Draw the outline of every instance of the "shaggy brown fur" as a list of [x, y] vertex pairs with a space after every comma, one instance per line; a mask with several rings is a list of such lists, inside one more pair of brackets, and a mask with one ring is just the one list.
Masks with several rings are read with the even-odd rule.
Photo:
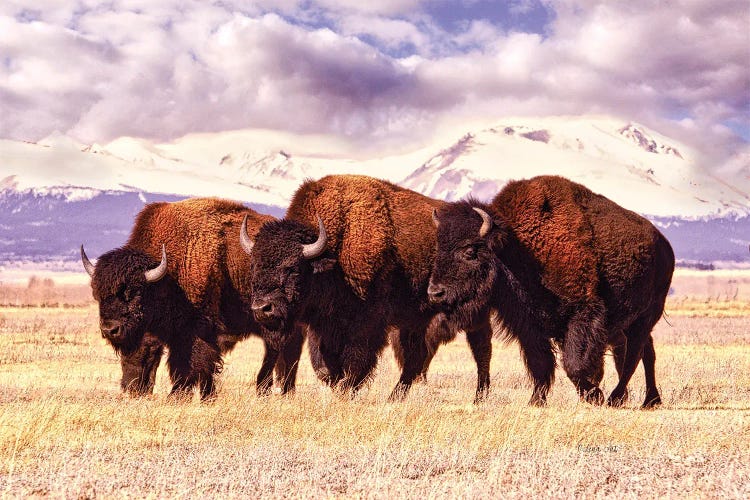
[[[254, 292], [258, 300], [262, 299], [267, 310], [255, 316], [269, 328], [281, 330], [291, 321], [297, 320], [309, 325], [311, 356], [319, 361], [318, 375], [332, 385], [355, 390], [368, 379], [386, 342], [386, 329], [391, 326], [399, 329], [399, 343], [396, 353], [404, 371], [391, 397], [403, 397], [413, 381], [425, 368], [428, 355], [425, 333], [435, 314], [426, 301], [426, 289], [434, 253], [435, 229], [431, 219], [433, 209], [441, 207], [444, 203], [384, 181], [364, 176], [342, 175], [306, 182], [295, 193], [284, 220], [262, 225], [252, 251]], [[301, 255], [301, 247], [318, 239], [317, 217], [321, 218], [327, 234], [327, 246], [323, 254], [309, 261]]]
[[[638, 362], [643, 358], [647, 387], [645, 407], [660, 403], [654, 375], [655, 356], [650, 331], [662, 314], [674, 266], [674, 255], [668, 242], [649, 221], [580, 185], [560, 177], [544, 176], [509, 183], [488, 206], [474, 201], [451, 204], [439, 213], [438, 249], [430, 290], [434, 300], [444, 305], [451, 320], [459, 327], [486, 321], [490, 310], [496, 310], [511, 336], [519, 340], [524, 357], [535, 385], [532, 403], [543, 404], [554, 376], [555, 360], [551, 340], [562, 347], [564, 368], [582, 397], [592, 402], [604, 401], [598, 385], [603, 375], [603, 354], [608, 345], [613, 349], [620, 380], [607, 401], [615, 406], [626, 399], [627, 384]], [[472, 207], [484, 209], [494, 220], [492, 228], [484, 238], [477, 234], [483, 219]]]
[[[270, 216], [258, 213], [235, 202], [213, 198], [196, 198], [172, 203], [154, 203], [146, 205], [137, 217], [127, 246], [143, 251], [158, 260], [161, 255], [161, 245], [165, 245], [168, 258], [168, 272], [177, 279], [191, 302], [211, 316], [219, 319], [222, 306], [222, 286], [225, 282], [240, 294], [250, 295], [249, 278], [246, 271], [249, 259], [240, 246], [237, 236], [244, 216], [248, 215], [248, 233], [252, 239], [263, 223], [274, 219]], [[246, 324], [248, 318], [242, 318], [242, 326]]]
[[[191, 304], [214, 325], [216, 341], [222, 353], [231, 350], [238, 341], [252, 334], [262, 334], [261, 328], [253, 319], [250, 303], [251, 299], [248, 268], [249, 258], [241, 248], [238, 236], [243, 217], [248, 216], [248, 233], [253, 238], [263, 223], [273, 220], [272, 216], [262, 215], [235, 202], [211, 198], [196, 198], [173, 203], [155, 203], [147, 205], [137, 217], [126, 248], [143, 252], [158, 261], [161, 256], [161, 245], [166, 248], [169, 275], [176, 281]], [[293, 389], [303, 339], [301, 329], [297, 327], [279, 357], [279, 338], [268, 335], [264, 337], [266, 352], [257, 380], [257, 392], [265, 395], [271, 390], [274, 364], [283, 393]], [[156, 371], [162, 352], [161, 346], [152, 336], [144, 338], [143, 346], [133, 353], [121, 357], [123, 372], [122, 386], [136, 392], [151, 392]]]
[[435, 229], [431, 222], [432, 209], [442, 206], [442, 202], [399, 187], [388, 182], [364, 176], [342, 175], [325, 177], [317, 181], [304, 183], [296, 192], [288, 209], [286, 218], [317, 227], [317, 215], [323, 220], [328, 236], [328, 248], [336, 255], [346, 280], [360, 298], [366, 299], [376, 277], [390, 273], [395, 269], [403, 270], [412, 287], [417, 287], [429, 278], [429, 269], [425, 270], [424, 262], [431, 261], [434, 254]]

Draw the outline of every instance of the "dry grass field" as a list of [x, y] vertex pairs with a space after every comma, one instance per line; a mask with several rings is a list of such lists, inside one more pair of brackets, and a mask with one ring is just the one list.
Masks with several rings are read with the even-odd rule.
[[[6, 497], [259, 497], [457, 497], [597, 496], [750, 497], [750, 306], [743, 292], [716, 296], [716, 291], [676, 294], [669, 298], [668, 319], [656, 327], [657, 375], [664, 405], [653, 412], [636, 409], [643, 398], [644, 381], [641, 368], [631, 382], [631, 401], [622, 409], [594, 407], [578, 402], [572, 385], [560, 369], [547, 409], [526, 407], [531, 390], [514, 344], [495, 343], [492, 367], [492, 392], [485, 404], [472, 405], [476, 368], [463, 338], [440, 349], [425, 384], [417, 385], [403, 404], [385, 401], [398, 376], [391, 352], [385, 351], [371, 386], [352, 401], [339, 399], [317, 383], [305, 353], [295, 396], [256, 399], [252, 380], [260, 364], [262, 344], [255, 338], [241, 344], [227, 359], [217, 402], [210, 404], [169, 402], [166, 397], [169, 387], [164, 366], [160, 370], [155, 396], [137, 400], [120, 395], [118, 360], [97, 332], [97, 311], [84, 291], [49, 284], [48, 296], [41, 302], [27, 288], [0, 287], [0, 354], [0, 490]], [[604, 386], [610, 390], [616, 383], [613, 364], [608, 358]]]

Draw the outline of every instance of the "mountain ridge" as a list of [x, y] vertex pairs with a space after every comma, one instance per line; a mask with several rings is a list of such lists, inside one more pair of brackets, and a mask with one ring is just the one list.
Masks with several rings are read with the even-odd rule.
[[[340, 139], [251, 130], [186, 136], [170, 143], [156, 144], [144, 139], [122, 137], [103, 145], [84, 145], [58, 133], [36, 143], [0, 140], [0, 206], [6, 211], [0, 229], [0, 260], [58, 258], [76, 258], [74, 240], [57, 243], [54, 252], [36, 252], [27, 240], [39, 242], [45, 235], [37, 229], [48, 223], [67, 224], [50, 212], [52, 207], [77, 219], [87, 210], [116, 214], [115, 230], [92, 244], [105, 248], [122, 244], [134, 217], [146, 201], [175, 200], [191, 196], [216, 196], [241, 201], [279, 216], [299, 184], [306, 178], [318, 178], [328, 174], [365, 174], [386, 179], [429, 196], [453, 201], [470, 195], [487, 202], [510, 180], [545, 174], [563, 175], [649, 218], [680, 241], [675, 243], [679, 258], [698, 261], [733, 260], [746, 263], [750, 216], [750, 176], [724, 179], [702, 167], [697, 153], [687, 146], [634, 122], [606, 117], [534, 117], [498, 119], [493, 125], [444, 134], [427, 145], [391, 154], [357, 152], [355, 146]], [[92, 225], [81, 236], [106, 229], [106, 224]], [[709, 241], [692, 251], [704, 231]], [[71, 228], [64, 231], [74, 237], [78, 230]]]

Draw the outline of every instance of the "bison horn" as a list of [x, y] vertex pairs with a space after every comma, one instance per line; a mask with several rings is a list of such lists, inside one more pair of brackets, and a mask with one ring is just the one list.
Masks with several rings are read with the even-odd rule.
[[251, 254], [254, 246], [254, 243], [247, 233], [247, 223], [248, 215], [245, 215], [240, 230], [240, 244], [243, 249], [247, 254]]
[[476, 207], [472, 207], [474, 211], [475, 211], [481, 216], [483, 221], [482, 225], [479, 230], [479, 236], [482, 237], [486, 236], [492, 226], [492, 220], [490, 216], [483, 210]]
[[167, 257], [165, 247], [163, 243], [162, 248], [161, 263], [155, 268], [145, 272], [145, 278], [147, 282], [154, 282], [158, 281], [164, 277], [166, 273], [167, 269]]
[[91, 262], [87, 256], [84, 249], [83, 245], [81, 245], [80, 249], [82, 262], [84, 267], [89, 276], [93, 277], [95, 266]]
[[439, 222], [437, 210], [435, 207], [432, 212], [432, 221], [434, 225], [436, 228], [439, 227], [440, 222]]
[[317, 216], [319, 231], [318, 239], [313, 243], [303, 245], [302, 254], [305, 259], [313, 259], [321, 255], [326, 248], [327, 240], [327, 235], [321, 218]]

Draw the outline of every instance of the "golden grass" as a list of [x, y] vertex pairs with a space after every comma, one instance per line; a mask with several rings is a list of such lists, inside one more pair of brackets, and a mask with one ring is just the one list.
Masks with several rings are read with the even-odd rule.
[[717, 300], [709, 298], [697, 299], [682, 297], [677, 298], [669, 298], [665, 306], [667, 314], [696, 317], [738, 317], [750, 315], [750, 302], [735, 300]]
[[[246, 341], [227, 357], [217, 403], [172, 403], [165, 398], [169, 386], [164, 367], [160, 368], [155, 396], [134, 401], [119, 393], [119, 366], [113, 353], [96, 332], [96, 307], [80, 308], [0, 308], [0, 490], [8, 496], [120, 497], [230, 496], [339, 497], [484, 497], [541, 495], [564, 496], [707, 496], [748, 497], [750, 469], [750, 317], [687, 317], [674, 314], [656, 327], [657, 375], [665, 405], [656, 411], [638, 411], [645, 385], [640, 368], [631, 382], [631, 400], [625, 409], [596, 408], [577, 402], [572, 385], [560, 370], [547, 409], [526, 407], [531, 390], [514, 344], [495, 343], [492, 370], [493, 391], [485, 404], [472, 406], [476, 367], [462, 338], [440, 349], [425, 384], [417, 385], [404, 403], [387, 403], [387, 395], [399, 376], [390, 351], [385, 352], [371, 386], [351, 401], [340, 400], [317, 382], [305, 354], [302, 360], [297, 393], [291, 397], [255, 398], [253, 382], [263, 348], [257, 338]], [[609, 359], [604, 386], [611, 389], [617, 382]]]
[[25, 284], [0, 282], [0, 307], [79, 307], [89, 305], [93, 300], [89, 283], [57, 284], [51, 279], [40, 279], [32, 275]]

